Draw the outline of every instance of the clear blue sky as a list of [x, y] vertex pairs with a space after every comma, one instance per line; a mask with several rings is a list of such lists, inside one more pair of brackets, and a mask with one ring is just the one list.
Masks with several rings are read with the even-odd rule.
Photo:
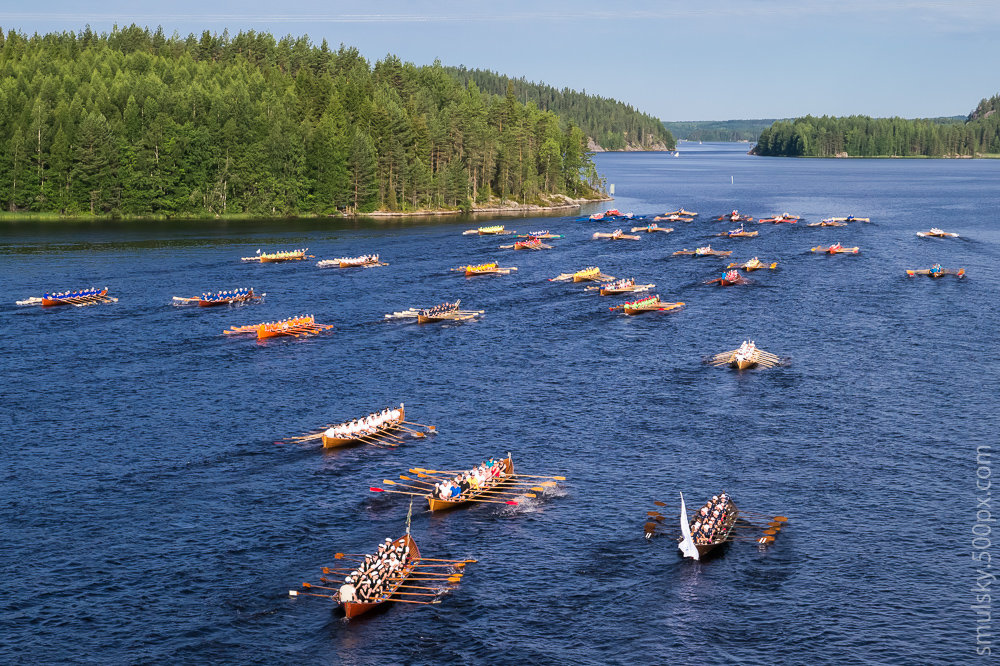
[[808, 114], [923, 117], [969, 113], [981, 98], [1000, 93], [1000, 81], [995, 71], [997, 37], [1000, 33], [1000, 1], [860, 0], [672, 0], [621, 2], [515, 0], [510, 2], [400, 1], [359, 3], [336, 0], [186, 0], [81, 2], [77, 0], [0, 0], [0, 26], [29, 33], [80, 29], [88, 23], [101, 33], [116, 24], [162, 25], [168, 34], [252, 30], [298, 35], [356, 47], [373, 62], [391, 52], [408, 61], [426, 65], [438, 57], [444, 64], [482, 68], [620, 99], [665, 120], [696, 120], [787, 117]]

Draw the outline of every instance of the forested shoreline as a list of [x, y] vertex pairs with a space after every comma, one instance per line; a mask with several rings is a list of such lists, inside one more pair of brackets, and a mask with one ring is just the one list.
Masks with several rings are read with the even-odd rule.
[[964, 119], [942, 118], [928, 119], [874, 118], [863, 116], [837, 117], [803, 117], [777, 122], [762, 132], [752, 154], [765, 156], [806, 157], [953, 157], [1000, 156], [1000, 113], [1000, 95], [981, 101], [975, 110]]
[[390, 55], [371, 66], [354, 48], [312, 44], [307, 37], [276, 37], [253, 32], [171, 36], [134, 25], [99, 35], [90, 31], [27, 36], [13, 31], [0, 35], [0, 205], [5, 211], [70, 216], [267, 216], [459, 209], [513, 202], [542, 205], [599, 196], [600, 182], [587, 151], [587, 135], [581, 128], [553, 113], [519, 101], [511, 85], [500, 95], [483, 92], [474, 83], [464, 86], [443, 65], [415, 66]]
[[551, 111], [580, 127], [593, 142], [596, 149], [610, 151], [635, 150], [675, 150], [675, 138], [661, 121], [636, 109], [627, 103], [566, 88], [560, 89], [541, 83], [530, 82], [523, 78], [516, 79], [488, 70], [449, 67], [445, 68], [463, 83], [474, 82], [481, 91], [497, 95], [505, 94], [508, 89], [522, 102], [535, 104], [538, 108]]

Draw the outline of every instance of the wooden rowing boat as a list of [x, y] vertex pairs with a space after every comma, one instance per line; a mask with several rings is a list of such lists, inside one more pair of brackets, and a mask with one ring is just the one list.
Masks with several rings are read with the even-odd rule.
[[420, 557], [420, 551], [411, 535], [407, 534], [392, 542], [391, 547], [394, 548], [400, 546], [409, 548], [409, 555], [408, 564], [401, 569], [398, 576], [399, 580], [394, 582], [391, 586], [379, 600], [373, 601], [338, 602], [338, 607], [342, 609], [347, 619], [351, 619], [371, 611], [389, 601], [413, 572]]
[[964, 268], [954, 269], [943, 269], [940, 264], [936, 264], [929, 269], [907, 269], [906, 272], [909, 278], [918, 275], [923, 275], [934, 279], [943, 277], [947, 275], [953, 275], [959, 278], [963, 278], [966, 272]]
[[817, 222], [810, 223], [806, 226], [813, 227], [840, 227], [847, 226], [846, 222], [830, 218]]
[[758, 219], [758, 223], [772, 223], [776, 224], [785, 223], [796, 223], [803, 218], [799, 216], [791, 215], [787, 213], [786, 213], [768, 218], [762, 218]]
[[922, 238], [934, 237], [939, 238], [959, 238], [959, 233], [947, 232], [935, 227], [926, 232], [917, 232], [916, 235]]
[[674, 215], [663, 215], [661, 216], [655, 216], [653, 219], [654, 222], [691, 222], [695, 219], [692, 217], [686, 217]]
[[574, 273], [562, 273], [549, 281], [561, 281], [572, 280], [573, 282], [596, 281], [603, 281], [605, 282], [615, 280], [614, 276], [603, 274], [598, 267], [589, 267]]
[[506, 275], [518, 269], [515, 267], [499, 267], [496, 262], [491, 262], [483, 264], [462, 266], [451, 270], [453, 271], [464, 272], [465, 276], [469, 277], [477, 275]]
[[258, 340], [280, 337], [300, 337], [314, 335], [335, 328], [331, 325], [316, 323], [312, 315], [288, 318], [284, 320], [237, 327], [233, 326], [227, 330], [223, 331], [223, 335], [255, 334]]
[[510, 230], [506, 230], [504, 225], [490, 225], [468, 230], [463, 232], [463, 235], [505, 235], [514, 234], [517, 232]]
[[630, 232], [647, 232], [645, 233], [659, 232], [670, 233], [674, 231], [674, 228], [670, 227], [665, 228], [661, 227], [654, 223], [655, 224], [649, 224], [645, 226], [639, 227], [632, 227]]
[[709, 245], [692, 250], [684, 249], [674, 252], [672, 256], [690, 256], [701, 257], [705, 256], [724, 257], [731, 255], [733, 251], [723, 251], [713, 250]]
[[565, 237], [559, 234], [554, 234], [547, 230], [541, 230], [539, 231], [534, 231], [527, 234], [518, 235], [517, 238], [525, 238], [532, 239], [530, 238], [543, 239], [556, 239]]
[[386, 319], [416, 319], [419, 324], [449, 321], [466, 321], [484, 313], [482, 310], [476, 311], [460, 310], [461, 299], [454, 302], [446, 302], [432, 308], [413, 308], [384, 315]]
[[739, 348], [717, 354], [706, 360], [709, 364], [717, 367], [726, 366], [741, 370], [757, 367], [771, 368], [783, 364], [782, 358], [758, 348], [752, 340], [743, 342]]
[[849, 247], [851, 248], [843, 247], [840, 243], [836, 243], [827, 247], [819, 246], [811, 248], [811, 252], [817, 253], [838, 254], [844, 253], [849, 254], [857, 254], [859, 251], [859, 247]]
[[512, 481], [513, 467], [511, 456], [509, 454], [507, 458], [503, 460], [505, 476], [501, 478], [495, 483], [477, 492], [469, 493], [464, 493], [455, 499], [444, 499], [433, 497], [429, 492], [426, 497], [431, 512], [449, 510], [473, 503], [476, 499], [484, 497], [489, 497], [490, 491], [500, 488]]
[[698, 216], [698, 212], [688, 211], [682, 208], [674, 211], [663, 213], [664, 216], [673, 216], [690, 217], [692, 218]]
[[839, 222], [843, 223], [856, 222], [863, 222], [870, 223], [870, 218], [863, 218], [852, 216], [845, 217], [832, 217], [824, 219], [823, 222]]
[[40, 297], [32, 297], [14, 302], [19, 306], [32, 305], [39, 305], [45, 307], [68, 305], [79, 307], [96, 304], [117, 302], [117, 298], [108, 296], [108, 287], [99, 289], [95, 288], [53, 293], [45, 293]]
[[618, 295], [628, 293], [634, 293], [647, 291], [655, 286], [655, 284], [636, 284], [635, 278], [629, 278], [610, 283], [594, 286], [589, 286], [585, 288], [587, 291], [597, 290], [601, 296], [612, 295]]
[[351, 445], [367, 443], [380, 438], [383, 434], [390, 434], [397, 431], [402, 427], [402, 423], [405, 419], [405, 411], [403, 403], [398, 406], [399, 418], [388, 419], [382, 424], [375, 428], [373, 432], [362, 434], [360, 433], [348, 436], [326, 435], [335, 428], [331, 428], [324, 432], [321, 439], [324, 448], [334, 448]]
[[[725, 504], [725, 516], [715, 529], [710, 537], [692, 537], [691, 542], [697, 553], [697, 558], [685, 551], [684, 538], [679, 539], [679, 549], [684, 556], [699, 560], [703, 560], [720, 551], [721, 547], [730, 541], [734, 526], [739, 516], [739, 510], [730, 497]], [[687, 530], [693, 534], [695, 526], [699, 520], [697, 511], [687, 524]]]
[[734, 229], [717, 234], [715, 236], [731, 238], [750, 238], [758, 236], [759, 232], [758, 230], [748, 231], [744, 229], [742, 225], [738, 229]]
[[200, 307], [214, 307], [224, 305], [231, 305], [261, 300], [267, 295], [264, 293], [256, 294], [252, 288], [226, 291], [219, 291], [214, 294], [206, 293], [199, 297], [173, 297], [173, 301], [175, 305], [196, 305]]
[[316, 258], [312, 255], [306, 255], [308, 248], [304, 248], [299, 250], [281, 251], [270, 253], [261, 253], [258, 249], [258, 255], [251, 257], [243, 257], [240, 261], [247, 262], [272, 263], [276, 263], [288, 261], [301, 261], [310, 258]]
[[777, 268], [777, 261], [770, 264], [766, 264], [760, 261], [758, 257], [754, 257], [743, 264], [733, 263], [729, 264], [726, 268], [741, 268], [748, 272], [761, 269], [770, 269], [772, 270]]
[[707, 281], [706, 284], [719, 284], [719, 286], [729, 286], [749, 284], [749, 280], [743, 276], [737, 271], [737, 270], [733, 269], [729, 270], [720, 277]]
[[741, 222], [753, 222], [754, 218], [751, 216], [740, 214], [737, 210], [733, 210], [731, 213], [722, 215], [715, 219], [718, 221]]
[[525, 240], [516, 241], [511, 245], [500, 246], [501, 249], [528, 250], [535, 250], [552, 249], [551, 245], [544, 243], [538, 238], [529, 238]]
[[647, 297], [608, 308], [612, 311], [621, 310], [625, 315], [632, 316], [645, 312], [660, 311], [667, 312], [676, 310], [684, 306], [685, 302], [666, 302], [661, 300], [658, 295], [652, 295]]
[[623, 240], [640, 240], [640, 236], [636, 235], [625, 234], [622, 229], [618, 229], [610, 233], [595, 232], [592, 237], [594, 239]]
[[344, 257], [327, 260], [320, 260], [316, 265], [321, 268], [350, 268], [359, 267], [366, 268], [371, 267], [386, 266], [389, 264], [381, 261], [379, 254], [373, 255], [363, 255], [356, 257]]

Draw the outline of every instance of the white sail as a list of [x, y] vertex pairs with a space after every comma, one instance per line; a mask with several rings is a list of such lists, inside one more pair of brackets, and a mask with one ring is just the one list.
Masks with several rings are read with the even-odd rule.
[[681, 502], [681, 513], [680, 517], [681, 525], [681, 530], [683, 538], [679, 545], [679, 548], [685, 557], [689, 557], [696, 560], [700, 559], [698, 550], [695, 545], [690, 531], [690, 527], [684, 501], [683, 494], [680, 492]]

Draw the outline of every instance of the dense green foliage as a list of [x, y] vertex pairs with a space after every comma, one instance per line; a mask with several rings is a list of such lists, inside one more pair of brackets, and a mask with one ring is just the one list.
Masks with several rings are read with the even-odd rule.
[[693, 141], [733, 142], [744, 141], [756, 141], [760, 133], [774, 123], [776, 119], [746, 119], [744, 120], [709, 121], [686, 121], [664, 122], [664, 125], [676, 138]]
[[463, 68], [446, 68], [463, 83], [474, 82], [480, 90], [498, 95], [503, 94], [510, 88], [517, 99], [525, 103], [533, 103], [540, 109], [551, 111], [577, 125], [599, 146], [605, 150], [647, 149], [674, 149], [675, 141], [673, 135], [663, 127], [661, 121], [622, 102], [569, 89], [558, 89], [548, 85], [530, 82], [523, 78], [515, 79], [487, 70], [469, 69]]
[[953, 117], [925, 119], [875, 118], [864, 116], [836, 117], [816, 117], [808, 116], [787, 121], [778, 121], [760, 135], [754, 154], [769, 156], [813, 156], [826, 157], [839, 156], [862, 157], [953, 157], [992, 153], [1000, 153], [1000, 116], [994, 113], [1000, 104], [1000, 96], [982, 101], [969, 118]]
[[271, 34], [248, 33], [177, 37], [132, 26], [99, 36], [90, 31], [30, 36], [0, 33], [0, 206], [11, 211], [55, 211], [66, 214], [178, 215], [331, 213], [339, 209], [366, 211], [470, 206], [497, 197], [532, 203], [549, 194], [587, 195], [597, 181], [583, 130], [551, 113], [520, 102], [511, 89], [501, 95], [485, 94], [474, 85], [463, 86], [440, 65], [418, 67], [389, 56], [372, 66], [354, 49], [312, 45], [307, 37], [275, 39]]

